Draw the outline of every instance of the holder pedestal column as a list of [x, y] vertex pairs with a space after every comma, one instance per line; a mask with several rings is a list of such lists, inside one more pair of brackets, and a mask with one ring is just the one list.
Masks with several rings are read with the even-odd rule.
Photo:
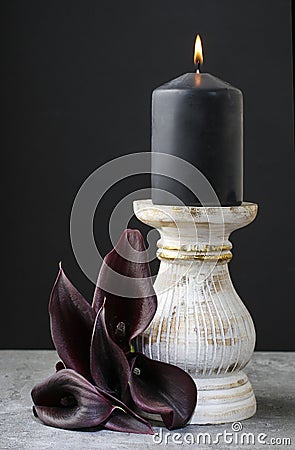
[[152, 358], [177, 365], [188, 372], [194, 380], [198, 389], [198, 402], [190, 423], [195, 424], [234, 422], [248, 418], [255, 414], [256, 402], [252, 387], [246, 375], [242, 370], [251, 358], [255, 343], [255, 329], [250, 315], [234, 288], [229, 274], [228, 263], [232, 257], [229, 237], [231, 232], [252, 222], [257, 214], [257, 205], [252, 203], [244, 203], [240, 206], [228, 207], [195, 207], [154, 205], [150, 200], [134, 201], [134, 210], [137, 217], [143, 222], [157, 229], [160, 233], [157, 256], [161, 261], [159, 271], [154, 285], [158, 298], [158, 309], [150, 326], [138, 340], [137, 344], [140, 351]]

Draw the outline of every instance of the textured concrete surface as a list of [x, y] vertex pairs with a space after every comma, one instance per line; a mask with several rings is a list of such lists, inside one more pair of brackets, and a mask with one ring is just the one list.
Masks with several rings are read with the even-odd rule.
[[[52, 374], [57, 358], [55, 351], [12, 351], [2, 350], [0, 354], [0, 405], [0, 449], [37, 450], [50, 449], [54, 450], [131, 449], [147, 449], [185, 447], [189, 448], [208, 449], [266, 448], [279, 449], [284, 448], [295, 449], [295, 353], [256, 352], [245, 370], [253, 385], [259, 409], [254, 417], [234, 425], [237, 431], [233, 431], [231, 424], [208, 426], [188, 426], [177, 433], [155, 426], [156, 437], [106, 431], [87, 432], [69, 431], [47, 427], [33, 417], [30, 391], [34, 384]], [[289, 439], [283, 443], [283, 439]]]

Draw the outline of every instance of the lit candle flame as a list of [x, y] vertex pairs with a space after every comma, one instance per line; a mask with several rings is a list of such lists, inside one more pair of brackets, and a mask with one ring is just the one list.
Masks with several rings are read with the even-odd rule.
[[199, 33], [196, 37], [195, 43], [194, 56], [194, 63], [197, 67], [197, 73], [199, 72], [199, 68], [202, 63], [203, 65], [203, 55], [202, 44], [201, 39]]

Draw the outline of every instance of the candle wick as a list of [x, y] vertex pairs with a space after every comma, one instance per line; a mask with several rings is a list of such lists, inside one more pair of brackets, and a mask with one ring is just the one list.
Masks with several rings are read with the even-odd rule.
[[200, 60], [198, 60], [197, 63], [197, 68], [196, 73], [199, 74], [200, 72]]

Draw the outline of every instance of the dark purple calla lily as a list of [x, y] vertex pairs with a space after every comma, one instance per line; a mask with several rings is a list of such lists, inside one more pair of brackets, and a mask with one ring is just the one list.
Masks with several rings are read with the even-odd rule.
[[115, 408], [111, 401], [105, 397], [90, 383], [83, 377], [71, 369], [58, 370], [59, 371], [49, 378], [41, 383], [36, 385], [32, 391], [32, 398], [35, 405], [35, 410], [37, 415], [45, 424], [56, 427], [68, 429], [85, 428], [97, 426], [108, 420]]
[[104, 309], [102, 306], [102, 310], [98, 312], [94, 326], [90, 352], [90, 365], [92, 378], [97, 386], [107, 392], [121, 400], [125, 399], [128, 388], [128, 382], [130, 374], [130, 370], [128, 362], [124, 353], [120, 347], [111, 339], [106, 328], [104, 317]]
[[144, 240], [138, 230], [126, 230], [122, 235], [116, 247], [106, 256], [100, 272], [92, 306], [87, 302], [66, 277], [61, 267], [51, 295], [49, 308], [52, 338], [61, 360], [56, 364], [56, 374], [33, 388], [32, 395], [36, 415], [47, 425], [65, 428], [91, 428], [99, 426], [110, 430], [153, 434], [152, 428], [149, 423], [139, 415], [141, 410], [150, 414], [160, 415], [168, 429], [182, 427], [187, 423], [194, 409], [197, 396], [195, 384], [189, 375], [179, 368], [159, 361], [154, 361], [139, 353], [134, 353], [132, 340], [148, 327], [156, 311], [157, 302], [151, 281]]
[[155, 434], [152, 428], [148, 422], [136, 414], [128, 408], [127, 413], [117, 408], [117, 409], [113, 411], [112, 415], [104, 425], [104, 428], [114, 431], [134, 433], [143, 434]]
[[136, 406], [147, 413], [161, 415], [163, 421], [168, 429], [182, 428], [188, 422], [194, 410], [197, 398], [197, 392], [195, 384], [191, 377], [181, 369], [173, 365], [158, 361], [152, 360], [141, 354], [138, 353], [131, 357], [131, 367], [130, 390], [132, 398]]
[[51, 333], [54, 344], [59, 356], [66, 367], [74, 370], [89, 380], [91, 380], [90, 369], [90, 346], [93, 327], [95, 319], [95, 313], [90, 305], [70, 282], [65, 275], [61, 267], [59, 273], [51, 294], [49, 306]]
[[[143, 238], [139, 231], [127, 229], [122, 235], [117, 245], [105, 258], [100, 272], [92, 306], [96, 312], [100, 309], [105, 299], [105, 320], [110, 337], [125, 351], [129, 351], [131, 341], [148, 327], [155, 313], [157, 306], [157, 299], [152, 285], [149, 265], [147, 261], [147, 254]], [[126, 294], [124, 295], [115, 295], [113, 291]], [[117, 286], [115, 280], [118, 279]]]

